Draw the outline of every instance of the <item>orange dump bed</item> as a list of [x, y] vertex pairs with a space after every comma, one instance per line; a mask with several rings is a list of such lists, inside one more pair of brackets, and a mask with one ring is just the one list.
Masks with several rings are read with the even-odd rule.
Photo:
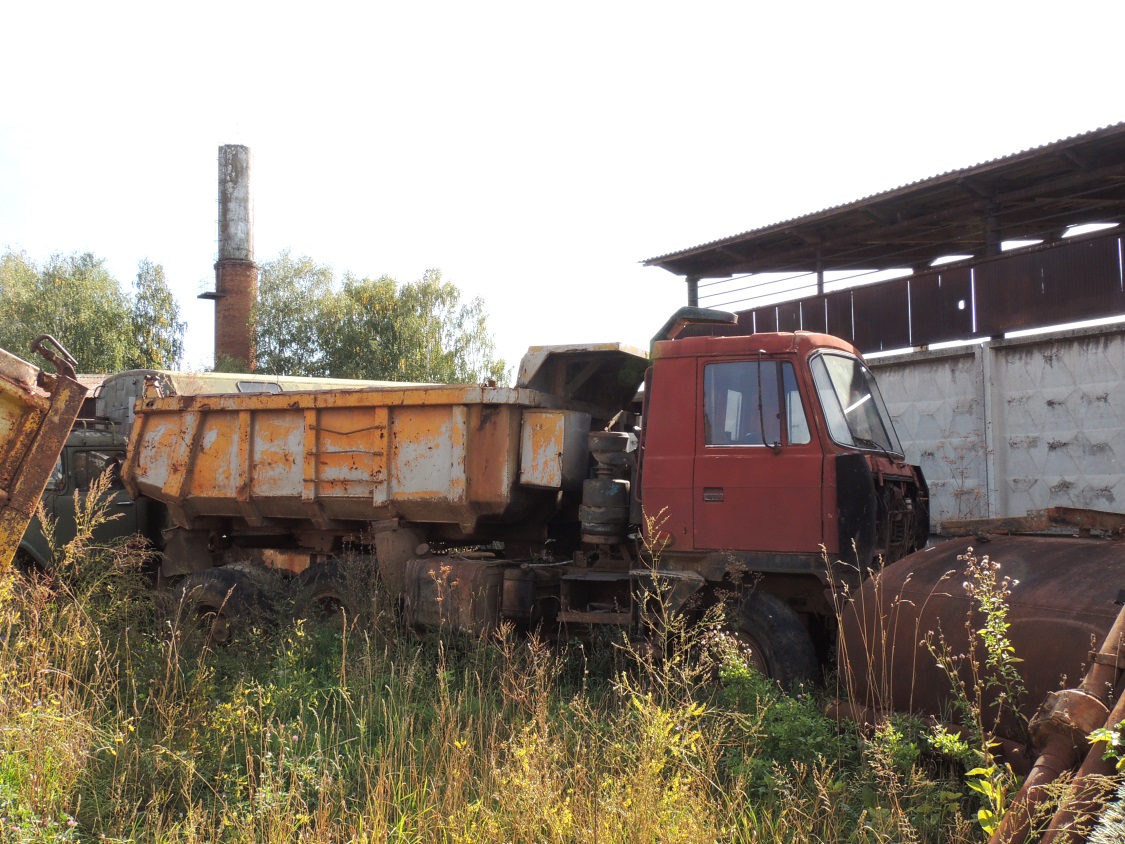
[[[52, 470], [86, 394], [86, 389], [75, 378], [73, 359], [50, 338], [39, 338], [34, 347], [54, 362], [59, 371], [57, 375], [42, 375], [36, 367], [0, 348], [0, 567], [10, 562], [31, 519]], [[54, 345], [44, 345], [45, 340]]]
[[565, 405], [563, 398], [539, 390], [474, 386], [409, 386], [319, 390], [306, 392], [147, 397], [137, 404], [123, 476], [131, 492], [166, 502], [177, 525], [192, 529], [215, 517], [236, 519], [252, 528], [299, 520], [314, 530], [337, 530], [353, 523], [398, 518], [414, 522], [451, 524], [470, 534], [482, 518], [504, 522], [521, 518], [524, 507], [542, 501], [545, 491], [580, 488], [585, 475], [591, 414]]

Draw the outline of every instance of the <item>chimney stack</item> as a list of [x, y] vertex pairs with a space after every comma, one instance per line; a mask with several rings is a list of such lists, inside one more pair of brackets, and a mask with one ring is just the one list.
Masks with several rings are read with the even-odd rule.
[[215, 270], [215, 290], [201, 294], [201, 298], [212, 298], [215, 302], [215, 359], [217, 367], [225, 361], [243, 365], [251, 371], [255, 366], [251, 312], [257, 298], [258, 272], [253, 253], [253, 225], [250, 186], [251, 157], [249, 148], [243, 145], [224, 145], [219, 148], [219, 252]]

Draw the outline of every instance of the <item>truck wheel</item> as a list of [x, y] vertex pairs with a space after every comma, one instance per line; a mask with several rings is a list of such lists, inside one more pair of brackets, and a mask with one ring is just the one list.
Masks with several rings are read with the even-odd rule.
[[215, 568], [187, 575], [175, 588], [172, 597], [172, 616], [173, 630], [184, 636], [199, 636], [206, 647], [221, 646], [230, 643], [239, 627], [247, 624], [247, 614], [257, 608], [261, 599], [260, 591], [247, 572], [232, 568]]
[[818, 668], [814, 644], [808, 631], [794, 610], [778, 597], [768, 593], [755, 591], [746, 596], [740, 605], [735, 634], [739, 641], [749, 649], [749, 662], [755, 669], [779, 683], [784, 689], [789, 690], [803, 682], [810, 682], [817, 676]]
[[46, 576], [46, 571], [44, 567], [39, 564], [30, 553], [23, 549], [18, 549], [13, 558], [13, 564], [15, 571], [24, 577], [29, 577], [42, 578]]
[[337, 626], [341, 631], [345, 624], [353, 625], [362, 621], [370, 604], [374, 582], [362, 564], [354, 564], [339, 560], [329, 560], [311, 566], [298, 576], [297, 587], [300, 612], [307, 618]]

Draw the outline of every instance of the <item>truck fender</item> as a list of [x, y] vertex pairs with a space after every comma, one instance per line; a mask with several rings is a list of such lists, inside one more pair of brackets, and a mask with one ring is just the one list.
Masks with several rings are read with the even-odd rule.
[[209, 548], [210, 532], [203, 530], [191, 530], [180, 528], [172, 528], [164, 532], [164, 546], [161, 556], [161, 572], [163, 576], [168, 577], [190, 574], [211, 568], [215, 564]]

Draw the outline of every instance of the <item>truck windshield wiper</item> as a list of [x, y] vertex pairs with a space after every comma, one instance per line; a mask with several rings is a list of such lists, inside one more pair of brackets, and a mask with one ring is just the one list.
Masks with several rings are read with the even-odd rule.
[[892, 454], [886, 447], [871, 439], [854, 435], [852, 435], [853, 440], [858, 446], [875, 449], [889, 456]]

